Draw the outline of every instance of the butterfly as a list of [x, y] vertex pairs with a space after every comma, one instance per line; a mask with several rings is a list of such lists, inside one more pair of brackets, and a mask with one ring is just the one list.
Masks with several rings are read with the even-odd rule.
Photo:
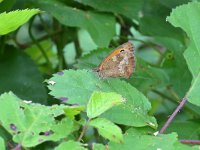
[[128, 42], [121, 45], [115, 49], [101, 62], [97, 68], [93, 69], [93, 71], [97, 73], [99, 77], [103, 78], [112, 77], [119, 77], [130, 78], [130, 77], [134, 71], [136, 66], [136, 62], [135, 51], [132, 43], [130, 42]]

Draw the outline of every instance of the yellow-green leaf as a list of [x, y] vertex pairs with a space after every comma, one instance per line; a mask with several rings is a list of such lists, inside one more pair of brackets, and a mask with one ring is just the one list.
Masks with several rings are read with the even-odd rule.
[[6, 13], [6, 12], [0, 14], [0, 35], [4, 35], [15, 30], [19, 27], [25, 23], [34, 15], [40, 12], [40, 10], [38, 9], [27, 9], [23, 10], [17, 10]]
[[89, 125], [94, 127], [97, 128], [98, 131], [100, 135], [110, 140], [111, 141], [117, 142], [118, 143], [122, 143], [123, 141], [123, 137], [121, 129], [116, 125], [110, 121], [104, 118], [99, 118], [92, 120], [89, 124]]
[[105, 92], [93, 92], [93, 93], [88, 103], [87, 108], [87, 116], [90, 118], [94, 118], [105, 112], [107, 110], [116, 105], [118, 105], [124, 102], [124, 98], [120, 95], [116, 93], [112, 92], [107, 93]]

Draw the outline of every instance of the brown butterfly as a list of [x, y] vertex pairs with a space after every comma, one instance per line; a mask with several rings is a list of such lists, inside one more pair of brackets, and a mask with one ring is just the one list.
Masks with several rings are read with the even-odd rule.
[[98, 67], [93, 70], [101, 77], [103, 78], [110, 77], [120, 77], [129, 78], [134, 71], [135, 69], [136, 61], [133, 44], [130, 42], [128, 42], [121, 45], [115, 49], [100, 63]]

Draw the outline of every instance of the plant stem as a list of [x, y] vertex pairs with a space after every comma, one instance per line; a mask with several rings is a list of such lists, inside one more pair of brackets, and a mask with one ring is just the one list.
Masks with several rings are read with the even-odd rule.
[[196, 145], [196, 144], [200, 145], [200, 140], [180, 140], [181, 143], [188, 144], [192, 144]]
[[47, 24], [43, 19], [41, 14], [38, 14], [40, 21], [42, 24], [46, 32], [49, 34], [51, 33], [50, 29], [49, 29]]
[[[56, 35], [62, 32], [62, 30], [58, 30], [54, 32], [53, 32], [42, 37], [37, 39], [37, 42], [40, 42], [49, 38], [51, 38], [51, 37]], [[16, 39], [13, 39], [19, 48], [20, 47], [22, 49], [28, 48], [29, 47], [34, 44], [36, 44], [32, 41], [28, 43], [24, 44], [19, 43]]]
[[43, 48], [34, 37], [31, 31], [32, 26], [33, 24], [34, 18], [33, 16], [33, 19], [31, 19], [28, 30], [30, 38], [31, 38], [34, 43], [35, 45], [36, 43], [36, 45], [39, 49], [44, 57], [48, 65], [51, 66], [50, 60], [49, 59], [45, 52], [45, 50]]
[[[64, 38], [65, 32], [65, 31], [64, 31], [59, 34], [60, 35], [52, 38], [56, 46], [57, 50], [58, 66], [58, 71], [60, 71], [66, 68], [67, 68], [67, 66], [64, 55], [64, 47], [66, 44], [66, 42]], [[64, 28], [65, 27], [61, 25], [58, 21], [54, 19], [53, 22], [53, 29], [58, 30], [63, 30]]]
[[80, 58], [82, 54], [82, 50], [81, 50], [79, 42], [77, 38], [74, 40], [76, 53], [76, 58]]
[[4, 52], [5, 48], [6, 39], [6, 35], [4, 35], [0, 37], [0, 58], [3, 57]]
[[178, 106], [172, 114], [164, 125], [159, 132], [160, 134], [164, 133], [164, 132], [172, 121], [176, 115], [184, 105], [186, 103], [187, 99], [187, 97], [184, 97]]
[[84, 135], [88, 127], [88, 125], [91, 120], [91, 118], [89, 118], [83, 127], [82, 131], [77, 141], [80, 142]]
[[21, 144], [17, 144], [15, 148], [11, 149], [14, 150], [21, 150]]

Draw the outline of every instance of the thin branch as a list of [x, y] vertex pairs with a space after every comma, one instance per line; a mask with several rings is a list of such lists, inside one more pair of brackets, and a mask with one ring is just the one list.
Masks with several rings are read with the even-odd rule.
[[5, 48], [5, 45], [7, 36], [5, 35], [4, 35], [0, 37], [0, 44], [1, 42], [0, 47], [0, 58], [3, 57], [4, 52]]
[[83, 127], [82, 131], [77, 141], [79, 141], [80, 142], [84, 135], [88, 127], [88, 125], [91, 120], [91, 118], [89, 118]]
[[[37, 42], [40, 42], [49, 38], [51, 38], [51, 37], [56, 35], [62, 32], [62, 30], [58, 30], [56, 31], [51, 33], [37, 39], [36, 38]], [[19, 48], [20, 46], [21, 49], [25, 49], [29, 47], [34, 44], [36, 44], [32, 41], [28, 43], [24, 44], [19, 43], [16, 39], [13, 39]]]
[[15, 147], [11, 150], [21, 150], [21, 144], [17, 144], [16, 147]]
[[31, 38], [34, 43], [35, 45], [36, 43], [36, 45], [39, 49], [44, 57], [48, 65], [51, 66], [50, 60], [49, 59], [46, 53], [45, 54], [45, 50], [43, 48], [34, 37], [31, 30], [33, 24], [34, 18], [33, 16], [33, 19], [31, 19], [28, 30], [30, 38]]
[[185, 99], [184, 97], [178, 106], [172, 114], [164, 125], [159, 132], [160, 134], [164, 133], [164, 132], [172, 121], [176, 115], [184, 105], [186, 103], [187, 99], [187, 97], [185, 97]]
[[77, 38], [74, 40], [75, 44], [76, 56], [76, 58], [80, 58], [82, 54], [82, 50], [81, 50], [79, 42]]
[[196, 144], [200, 145], [200, 140], [180, 140], [181, 143], [185, 144], [189, 144], [198, 145]]
[[[55, 37], [52, 38], [54, 42], [56, 45], [57, 51], [58, 65], [58, 69], [59, 71], [65, 69], [63, 68], [67, 68], [67, 66], [64, 55], [64, 51], [63, 50], [66, 43], [64, 37], [65, 33], [66, 34], [64, 30], [63, 32], [61, 32], [59, 36]], [[56, 29], [62, 30], [64, 29], [64, 25], [63, 27], [58, 21], [54, 19], [53, 22], [53, 29], [58, 30]]]
[[47, 24], [43, 19], [41, 14], [37, 15], [39, 16], [40, 21], [42, 24], [45, 30], [49, 35], [51, 32]]

